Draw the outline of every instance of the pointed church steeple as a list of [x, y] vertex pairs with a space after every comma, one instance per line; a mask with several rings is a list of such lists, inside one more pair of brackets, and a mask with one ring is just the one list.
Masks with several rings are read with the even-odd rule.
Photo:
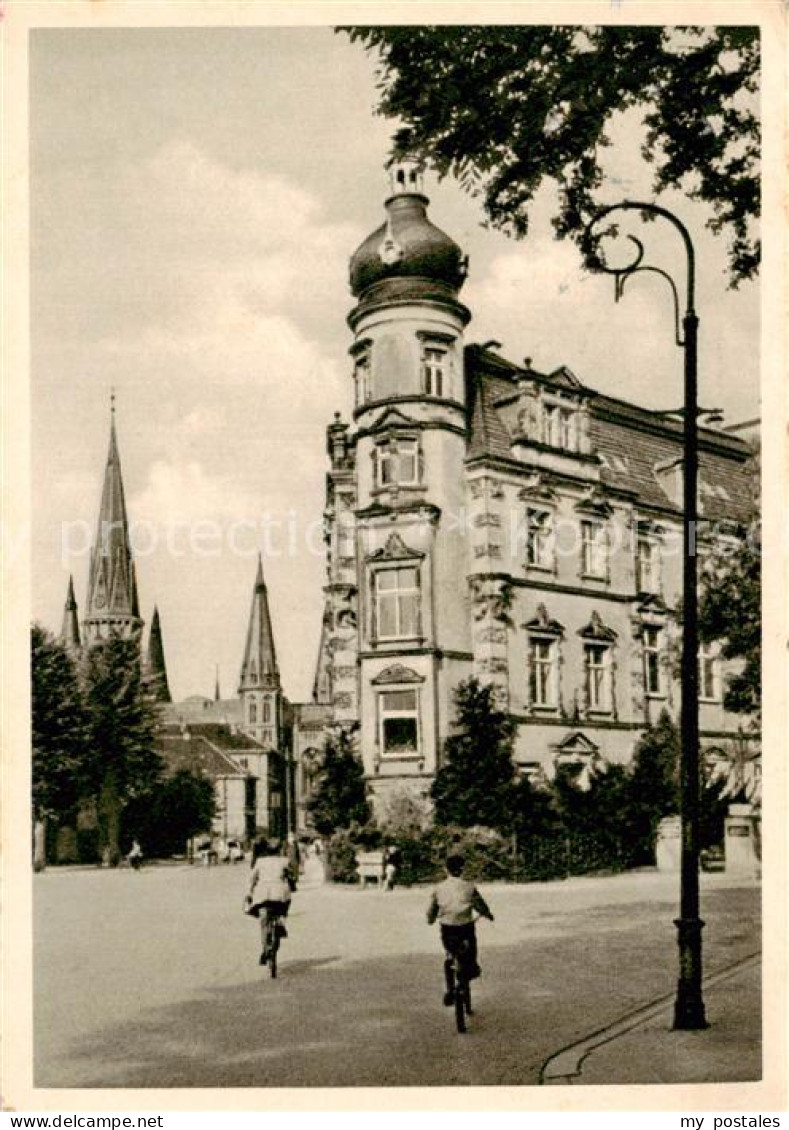
[[279, 675], [276, 660], [266, 587], [263, 574], [262, 560], [259, 555], [257, 573], [254, 588], [244, 656], [241, 673], [240, 690], [279, 689]]
[[168, 703], [172, 701], [168, 682], [158, 607], [155, 606], [151, 623], [149, 638], [147, 658], [147, 670], [151, 683], [154, 696], [158, 702]]
[[115, 405], [113, 392], [111, 404], [110, 439], [96, 534], [91, 556], [86, 612], [83, 624], [85, 643], [89, 644], [113, 634], [129, 637], [140, 633], [144, 622], [140, 619], [135, 570], [132, 557], [124, 492], [115, 425]]
[[262, 561], [259, 557], [241, 674], [239, 691], [242, 703], [244, 730], [268, 748], [279, 748], [281, 713], [281, 690], [268, 603], [267, 591], [263, 575]]
[[70, 575], [61, 633], [61, 640], [71, 654], [77, 654], [81, 648], [77, 605], [74, 592], [73, 579]]

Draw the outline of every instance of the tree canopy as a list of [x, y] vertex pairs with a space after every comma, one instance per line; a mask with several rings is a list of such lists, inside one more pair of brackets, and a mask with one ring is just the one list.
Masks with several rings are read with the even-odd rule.
[[124, 806], [135, 797], [149, 793], [160, 777], [162, 767], [161, 760], [154, 747], [155, 715], [154, 701], [143, 680], [138, 640], [114, 636], [93, 645], [87, 652], [84, 663], [84, 699], [87, 718], [87, 738], [84, 765], [89, 792], [96, 798], [103, 822], [104, 838], [113, 864], [119, 860], [120, 819]]
[[37, 819], [66, 815], [75, 808], [85, 787], [82, 759], [84, 754], [86, 722], [76, 668], [65, 647], [40, 626], [34, 625], [31, 632], [32, 732], [32, 791], [34, 813]]
[[342, 727], [327, 738], [319, 771], [315, 791], [307, 806], [314, 827], [320, 835], [329, 835], [339, 829], [347, 828], [354, 824], [364, 825], [369, 821], [371, 813], [367, 799], [363, 767], [355, 752], [353, 735]]
[[602, 157], [610, 142], [612, 120], [621, 112], [635, 108], [642, 111], [645, 131], [642, 155], [654, 167], [653, 190], [679, 189], [710, 207], [709, 228], [727, 235], [732, 286], [758, 271], [759, 245], [755, 230], [759, 211], [760, 130], [757, 112], [760, 54], [758, 27], [568, 26], [414, 26], [359, 26], [339, 29], [378, 55], [379, 113], [401, 123], [394, 136], [393, 156], [418, 158], [442, 176], [450, 174], [471, 194], [480, 198], [490, 225], [522, 238], [528, 230], [530, 206], [539, 187], [548, 178], [559, 187], [559, 207], [553, 223], [559, 236], [570, 236], [582, 244], [583, 227], [602, 202], [597, 194], [603, 182]]
[[431, 789], [437, 823], [467, 827], [478, 825], [510, 832], [514, 816], [514, 765], [512, 756], [514, 725], [510, 717], [496, 706], [493, 688], [472, 677], [458, 685], [455, 694], [457, 732], [446, 739], [444, 762], [438, 770]]

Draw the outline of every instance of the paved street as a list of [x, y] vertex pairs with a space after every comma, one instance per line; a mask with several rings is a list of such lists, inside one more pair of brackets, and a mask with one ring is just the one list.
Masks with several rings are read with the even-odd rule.
[[[35, 877], [36, 1087], [213, 1087], [510, 1084], [536, 1084], [542, 1064], [560, 1049], [674, 988], [677, 966], [675, 928], [678, 877], [647, 873], [519, 886], [481, 885], [498, 921], [479, 925], [483, 974], [475, 989], [476, 1015], [469, 1035], [458, 1037], [450, 1010], [443, 1009], [438, 935], [424, 923], [425, 889], [380, 891], [313, 886], [296, 894], [276, 982], [258, 964], [258, 925], [240, 912], [248, 874], [246, 867], [181, 867], [112, 872], [83, 870], [49, 871]], [[731, 886], [722, 875], [702, 878], [706, 973], [723, 968], [759, 949], [759, 888]]]

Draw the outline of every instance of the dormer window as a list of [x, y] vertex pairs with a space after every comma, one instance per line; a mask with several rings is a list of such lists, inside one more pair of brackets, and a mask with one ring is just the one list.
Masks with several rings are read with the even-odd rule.
[[574, 406], [548, 401], [543, 405], [543, 423], [542, 436], [543, 442], [547, 445], [570, 451], [578, 450], [577, 410]]

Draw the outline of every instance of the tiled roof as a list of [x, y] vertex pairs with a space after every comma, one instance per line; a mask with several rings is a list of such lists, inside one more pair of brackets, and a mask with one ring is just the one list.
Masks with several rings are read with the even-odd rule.
[[[664, 490], [656, 471], [682, 458], [682, 422], [578, 385], [587, 396], [591, 412], [591, 448], [601, 461], [602, 482], [634, 494], [636, 506], [680, 514], [682, 500], [676, 497], [668, 480]], [[512, 445], [516, 416], [513, 398], [517, 393], [516, 379], [527, 372], [481, 347], [472, 345], [466, 350], [469, 391], [469, 432], [467, 458], [491, 457], [514, 460]], [[753, 508], [745, 462], [752, 448], [729, 433], [700, 428], [699, 432], [700, 496], [701, 515], [704, 519], [746, 521]], [[550, 375], [529, 371], [528, 376], [547, 385], [566, 384], [565, 369]]]
[[204, 737], [220, 748], [235, 752], [262, 752], [265, 747], [249, 735], [239, 732], [234, 732], [227, 726], [216, 723], [197, 723], [188, 726], [189, 734]]
[[183, 769], [201, 773], [210, 778], [246, 775], [239, 768], [232, 759], [203, 737], [191, 735], [187, 739], [179, 733], [161, 733], [156, 736], [155, 743], [156, 748], [164, 760], [166, 773], [173, 774]]

